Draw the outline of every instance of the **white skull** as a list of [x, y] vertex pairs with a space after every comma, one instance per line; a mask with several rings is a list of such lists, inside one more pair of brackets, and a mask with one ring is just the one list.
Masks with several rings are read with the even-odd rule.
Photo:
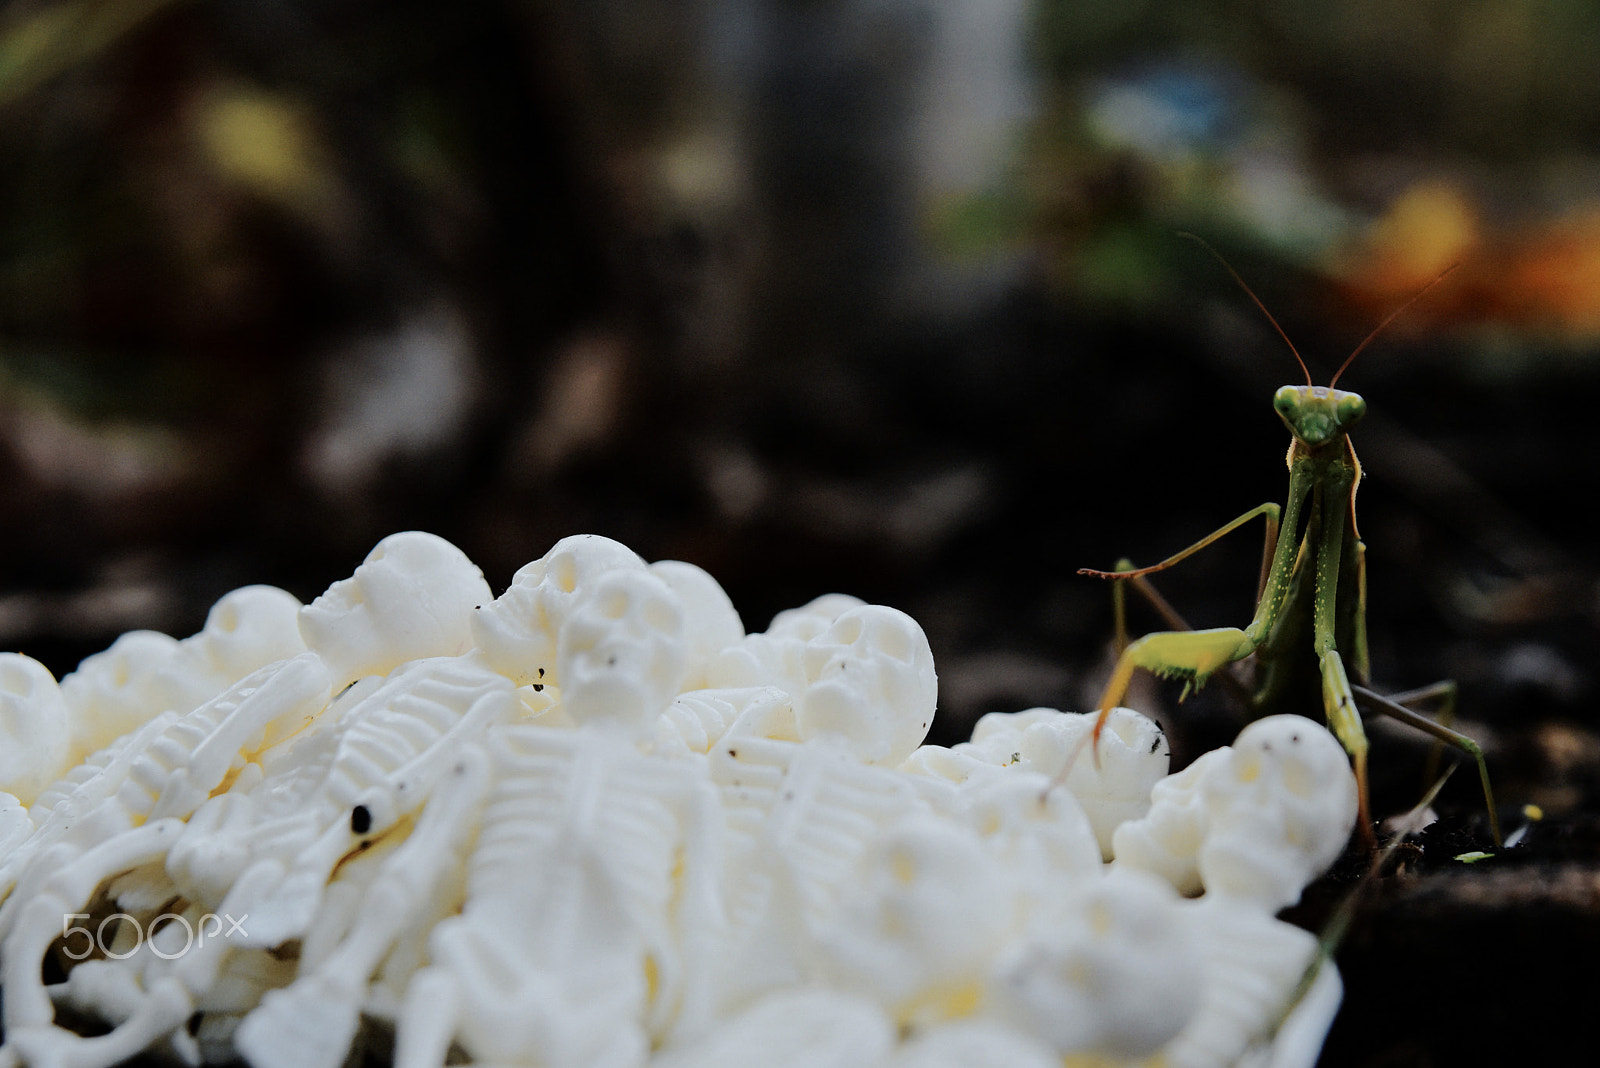
[[1104, 878], [1087, 880], [1078, 892], [1058, 896], [1054, 906], [1037, 910], [1026, 933], [996, 962], [995, 981], [1007, 994], [998, 1007], [1035, 1035], [1051, 1044], [1061, 1054], [1097, 1053], [1118, 1061], [1141, 1059], [1156, 1052], [1182, 1030], [1200, 1004], [1202, 951], [1176, 893], [1162, 881], [1143, 872], [1112, 869]]
[[1019, 870], [1047, 881], [1046, 893], [1055, 893], [1060, 877], [1097, 878], [1104, 873], [1101, 851], [1090, 819], [1070, 790], [1049, 789], [1050, 781], [1043, 774], [1013, 768], [967, 780], [960, 792], [967, 821], [985, 837], [993, 851]]
[[721, 651], [738, 643], [745, 635], [742, 622], [728, 595], [711, 575], [695, 565], [675, 560], [662, 560], [649, 565], [650, 572], [663, 579], [679, 598], [684, 608], [689, 645], [689, 660], [684, 687], [692, 689], [709, 687], [705, 678], [707, 665]]
[[844, 612], [865, 605], [860, 599], [847, 594], [833, 593], [820, 596], [802, 607], [785, 610], [774, 616], [766, 632], [750, 634], [714, 654], [707, 662], [704, 683], [706, 687], [727, 688], [777, 686], [797, 699], [807, 686], [804, 664], [806, 643], [823, 633]]
[[868, 763], [897, 767], [920, 745], [931, 724], [937, 700], [937, 682], [931, 650], [920, 626], [907, 614], [882, 605], [865, 605], [847, 610], [804, 646], [802, 668], [807, 683], [796, 704], [796, 726], [803, 741], [825, 734], [843, 738], [857, 758]]
[[334, 583], [327, 591], [299, 611], [299, 629], [306, 646], [320, 654], [337, 682], [348, 682], [370, 674], [383, 674], [410, 659], [461, 654], [471, 646], [469, 620], [475, 607], [489, 602], [492, 594], [480, 571], [457, 547], [436, 535], [411, 530], [384, 537], [349, 578]]
[[212, 606], [202, 631], [182, 641], [176, 656], [163, 672], [172, 688], [186, 692], [188, 701], [195, 707], [259, 668], [306, 652], [299, 625], [300, 601], [290, 593], [272, 586], [256, 585], [236, 589], [224, 595]]
[[1199, 791], [1209, 814], [1209, 829], [1198, 855], [1198, 870], [1209, 894], [1257, 901], [1270, 913], [1297, 902], [1303, 887], [1337, 858], [1348, 839], [1357, 813], [1357, 790], [1348, 759], [1337, 739], [1323, 726], [1297, 715], [1276, 715], [1253, 722], [1236, 738], [1228, 760], [1202, 779]]
[[770, 622], [766, 634], [776, 638], [796, 638], [802, 641], [809, 641], [826, 631], [841, 615], [853, 609], [865, 606], [866, 602], [852, 595], [841, 593], [823, 594], [802, 606], [778, 612]]
[[42, 664], [20, 653], [0, 653], [0, 789], [26, 805], [41, 791], [65, 774], [72, 762], [71, 727], [68, 708], [53, 674]]
[[203, 629], [195, 638], [199, 640], [213, 669], [231, 683], [266, 665], [298, 655], [307, 650], [299, 628], [300, 601], [287, 591], [268, 585], [252, 585], [233, 590], [218, 600], [209, 612]]
[[98, 750], [167, 710], [189, 711], [187, 690], [175, 690], [166, 671], [178, 654], [180, 643], [164, 633], [142, 630], [125, 632], [108, 649], [85, 658], [74, 671], [60, 681], [61, 694], [70, 710], [74, 752], [80, 758]]
[[971, 743], [958, 744], [955, 749], [976, 754], [994, 763], [1035, 771], [1055, 780], [1069, 757], [1075, 761], [1061, 785], [1078, 799], [1092, 825], [1104, 859], [1111, 859], [1113, 834], [1122, 823], [1142, 817], [1150, 807], [1150, 789], [1168, 773], [1170, 750], [1159, 725], [1132, 709], [1114, 708], [1109, 714], [1095, 754], [1084, 746], [1097, 714], [1071, 714], [1040, 708], [1017, 713], [989, 713], [974, 726]]
[[623, 544], [598, 535], [576, 535], [559, 540], [543, 557], [517, 570], [508, 589], [491, 603], [485, 603], [472, 615], [471, 630], [475, 642], [493, 668], [519, 685], [555, 683], [556, 646], [561, 627], [579, 597], [602, 576], [613, 571], [644, 570], [645, 562]]
[[584, 588], [559, 631], [556, 653], [556, 672], [563, 708], [575, 722], [610, 721], [643, 730], [653, 727], [658, 717], [681, 689], [688, 653], [684, 611], [678, 597], [660, 578], [642, 570], [611, 570]]

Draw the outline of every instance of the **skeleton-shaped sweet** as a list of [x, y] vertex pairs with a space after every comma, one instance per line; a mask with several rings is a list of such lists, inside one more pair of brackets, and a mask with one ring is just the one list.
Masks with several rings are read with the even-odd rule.
[[1326, 729], [1304, 718], [1286, 715], [1263, 718], [1245, 728], [1233, 746], [1206, 753], [1183, 772], [1160, 782], [1152, 791], [1152, 805], [1146, 817], [1119, 827], [1113, 842], [1118, 865], [1159, 873], [1184, 894], [1223, 895], [1250, 902], [1268, 914], [1297, 901], [1304, 886], [1336, 857], [1347, 839], [1357, 811], [1354, 777], [1337, 741]]
[[368, 994], [368, 986], [381, 964], [408, 931], [423, 920], [437, 920], [441, 895], [453, 910], [450, 875], [465, 857], [490, 780], [490, 761], [478, 745], [469, 744], [457, 752], [454, 764], [435, 790], [411, 833], [376, 864], [372, 878], [352, 882], [346, 895], [339, 884], [329, 887], [329, 897], [344, 897], [334, 908], [324, 909], [302, 946], [300, 974], [286, 989], [268, 991], [237, 1027], [234, 1047], [257, 1068], [336, 1068], [346, 1060]]
[[1156, 785], [1149, 815], [1118, 829], [1114, 842], [1118, 869], [1141, 869], [1160, 875], [1184, 893], [1206, 895], [1190, 907], [1202, 954], [1203, 1000], [1191, 1021], [1163, 1054], [1168, 1064], [1190, 1068], [1237, 1064], [1249, 1053], [1271, 1044], [1275, 1063], [1312, 1063], [1339, 1002], [1338, 976], [1331, 964], [1322, 967], [1296, 1006], [1288, 1003], [1310, 968], [1321, 963], [1315, 937], [1272, 916], [1298, 899], [1304, 885], [1338, 855], [1349, 835], [1357, 811], [1354, 779], [1340, 743], [1322, 726], [1296, 716], [1274, 716], [1250, 724], [1231, 747], [1205, 754], [1186, 770]]
[[851, 595], [835, 593], [821, 596], [803, 606], [782, 611], [775, 615], [766, 632], [750, 634], [710, 657], [705, 668], [704, 684], [709, 687], [735, 688], [777, 686], [797, 698], [808, 683], [804, 661], [807, 643], [824, 633], [840, 615], [866, 603]]
[[9, 855], [11, 851], [22, 844], [32, 833], [34, 828], [25, 806], [14, 796], [8, 793], [0, 792], [0, 855]]
[[842, 612], [827, 629], [807, 642], [802, 658], [806, 684], [795, 704], [796, 726], [802, 740], [827, 735], [842, 738], [861, 761], [891, 767], [901, 764], [923, 740], [933, 719], [937, 698], [937, 683], [931, 650], [920, 626], [903, 612], [882, 605], [864, 605]]
[[984, 973], [996, 947], [1008, 938], [1018, 913], [1017, 888], [1009, 866], [998, 863], [974, 829], [918, 811], [885, 831], [868, 845], [853, 875], [838, 887], [836, 901], [813, 931], [822, 973], [836, 986], [877, 1000], [902, 1028], [915, 1028], [968, 1013], [982, 1000]]
[[68, 708], [52, 673], [36, 661], [19, 653], [0, 653], [0, 789], [25, 804], [31, 803], [40, 792], [67, 772], [73, 759], [72, 734]]
[[496, 775], [469, 862], [462, 913], [439, 922], [429, 943], [430, 964], [412, 978], [398, 1022], [396, 1064], [402, 1068], [439, 1065], [453, 1040], [481, 1062], [522, 1063], [536, 1049], [543, 1065], [630, 1065], [642, 1062], [651, 1036], [662, 1037], [678, 1019], [700, 1012], [686, 976], [704, 971], [707, 957], [718, 948], [715, 879], [716, 798], [693, 761], [640, 756], [625, 733], [602, 720], [572, 731], [520, 724], [499, 728], [490, 739]]
[[109, 648], [85, 658], [76, 670], [61, 679], [61, 694], [70, 712], [73, 754], [80, 758], [110, 746], [116, 739], [136, 729], [166, 710], [186, 712], [187, 690], [172, 687], [173, 677], [166, 671], [179, 652], [178, 640], [155, 631], [137, 630], [122, 634]]
[[1198, 868], [1208, 896], [1251, 902], [1267, 914], [1296, 903], [1304, 887], [1339, 856], [1349, 838], [1357, 814], [1357, 787], [1349, 763], [1336, 738], [1319, 724], [1291, 714], [1261, 719], [1245, 728], [1232, 746], [1226, 774], [1207, 775], [1200, 787], [1211, 825], [1198, 857]]
[[1197, 940], [1169, 885], [1144, 872], [1112, 870], [1104, 877], [1072, 883], [1033, 913], [1026, 933], [1014, 940], [994, 964], [991, 980], [995, 1011], [1052, 1045], [1059, 1055], [1096, 1055], [1119, 1060], [1149, 1057], [1179, 1033], [1198, 1007], [1201, 960]]
[[66, 778], [42, 792], [31, 809], [40, 842], [73, 833], [93, 811], [108, 804], [127, 825], [165, 816], [187, 817], [232, 774], [236, 774], [266, 745], [267, 735], [296, 729], [311, 721], [325, 707], [330, 687], [327, 673], [316, 654], [307, 653], [263, 667], [186, 714], [165, 713], [91, 758]]
[[824, 988], [803, 987], [774, 992], [754, 1002], [709, 1034], [668, 1048], [650, 1061], [651, 1068], [745, 1068], [757, 1064], [765, 1068], [853, 1068], [880, 1065], [895, 1047], [895, 1028], [885, 1013], [871, 999]]
[[298, 629], [299, 602], [285, 591], [257, 585], [228, 593], [214, 605], [201, 632], [181, 641], [153, 631], [132, 631], [120, 637], [108, 649], [89, 657], [61, 681], [61, 693], [70, 713], [73, 756], [78, 759], [100, 750], [164, 711], [188, 712], [256, 670], [305, 651]]
[[742, 622], [728, 595], [711, 575], [695, 565], [681, 561], [665, 560], [649, 564], [649, 571], [668, 585], [681, 603], [685, 619], [685, 634], [689, 643], [683, 688], [699, 689], [711, 686], [706, 677], [710, 661], [725, 649], [736, 645], [745, 635]]
[[576, 596], [559, 630], [556, 648], [556, 676], [565, 713], [577, 724], [604, 718], [638, 734], [648, 729], [681, 689], [688, 653], [681, 602], [665, 582], [646, 570], [614, 570], [599, 576]]
[[213, 982], [194, 1002], [198, 1020], [192, 1015], [188, 1024], [170, 1032], [170, 1043], [186, 1065], [225, 1064], [239, 1059], [233, 1037], [241, 1020], [258, 1005], [266, 992], [281, 988], [294, 978], [296, 962], [265, 950], [231, 953]]
[[923, 746], [907, 764], [907, 769], [960, 782], [992, 774], [988, 769], [997, 767], [1038, 772], [1054, 782], [1069, 759], [1074, 761], [1060, 785], [1075, 797], [1087, 815], [1105, 860], [1111, 857], [1112, 834], [1121, 823], [1142, 816], [1150, 804], [1150, 790], [1167, 773], [1169, 750], [1159, 726], [1137, 712], [1122, 707], [1111, 711], [1094, 760], [1085, 748], [1095, 716], [1068, 713], [1039, 707], [1018, 713], [989, 713], [977, 721], [970, 741], [945, 749]]
[[[24, 868], [6, 905], [7, 932], [1, 947], [0, 988], [4, 989], [4, 1028], [6, 1047], [32, 1064], [39, 1055], [78, 1037], [53, 1025], [53, 1006], [40, 978], [41, 962], [48, 947], [79, 914], [107, 878], [161, 858], [181, 829], [181, 821], [166, 817], [129, 829], [87, 849], [63, 841], [34, 853], [30, 864]], [[121, 1055], [130, 1057], [143, 1043], [134, 1045]]]
[[1187, 904], [1201, 959], [1198, 1006], [1186, 1026], [1162, 1051], [1163, 1062], [1171, 1068], [1218, 1068], [1252, 1062], [1309, 1066], [1314, 1064], [1339, 1002], [1339, 979], [1331, 963], [1322, 968], [1297, 1005], [1290, 1003], [1309, 967], [1318, 962], [1320, 950], [1315, 935], [1277, 919], [1248, 902], [1208, 893], [1204, 899]]
[[492, 594], [479, 569], [454, 545], [432, 534], [412, 531], [390, 535], [378, 543], [350, 578], [337, 582], [299, 612], [299, 630], [307, 646], [321, 654], [338, 686], [372, 674], [382, 675], [408, 660], [461, 654], [472, 646], [469, 621], [476, 607], [488, 603]]
[[[295, 962], [261, 951], [233, 954], [215, 980], [194, 1003], [188, 1027], [171, 1028], [167, 1022], [188, 1000], [186, 993], [168, 982], [165, 989], [158, 989], [179, 959], [211, 938], [226, 937], [238, 924], [235, 918], [224, 919], [193, 903], [179, 912], [147, 913], [140, 917], [149, 936], [140, 943], [113, 948], [113, 956], [83, 960], [73, 968], [66, 981], [48, 989], [56, 1004], [116, 1025], [110, 1043], [120, 1049], [143, 1049], [166, 1039], [179, 1059], [189, 1065], [230, 1060], [236, 1056], [227, 1042], [238, 1019], [259, 1002], [264, 992], [282, 986], [293, 978]], [[92, 1048], [63, 1039], [58, 1043], [75, 1064], [96, 1064]]]
[[825, 914], [869, 843], [887, 826], [924, 807], [915, 787], [902, 775], [859, 762], [844, 743], [829, 738], [802, 745], [794, 736], [793, 710], [785, 703], [756, 706], [730, 729], [710, 753], [710, 775], [721, 793], [726, 825], [724, 890], [729, 922], [723, 953], [716, 960], [714, 1002], [718, 1012], [744, 1004], [765, 990], [792, 984], [808, 973], [812, 928]]
[[882, 1064], [882, 1068], [1061, 1068], [1062, 1059], [1047, 1046], [1026, 1032], [993, 1019], [970, 1018], [949, 1022], [919, 1031]]
[[[327, 794], [334, 763], [351, 722], [346, 717], [387, 683], [393, 691], [403, 686], [393, 680], [370, 676], [346, 688], [316, 719], [282, 743], [263, 752], [227, 792], [214, 796], [195, 811], [166, 859], [166, 874], [185, 899], [218, 911], [229, 894], [242, 894], [241, 877], [247, 868], [266, 885], [277, 885], [288, 865], [326, 831], [325, 822], [337, 816]], [[377, 715], [377, 710], [368, 703], [362, 715]]]
[[224, 595], [212, 607], [201, 631], [180, 641], [171, 659], [160, 669], [161, 678], [173, 694], [182, 696], [182, 702], [173, 706], [181, 711], [202, 703], [236, 681], [266, 665], [295, 656], [307, 651], [299, 629], [300, 601], [291, 594], [276, 587], [258, 585], [239, 588]]
[[790, 696], [780, 688], [768, 686], [726, 689], [700, 689], [680, 693], [660, 715], [651, 739], [652, 751], [660, 755], [679, 755], [709, 752], [740, 717], [764, 719], [780, 708], [792, 717]]
[[182, 822], [261, 746], [265, 735], [279, 720], [308, 718], [326, 703], [329, 680], [318, 659], [311, 653], [257, 671], [189, 714], [162, 716], [148, 726], [161, 728], [145, 740], [143, 730], [132, 737], [148, 744], [125, 748], [98, 765], [98, 772], [55, 800], [28, 841], [8, 858], [6, 886], [14, 876], [16, 885], [0, 910], [0, 938], [3, 942], [6, 1031], [48, 1026], [53, 1016], [39, 977], [39, 963], [46, 948], [61, 931], [62, 917], [80, 911], [98, 888], [113, 876], [164, 858], [183, 828]]
[[[281, 721], [300, 722], [312, 716], [327, 702], [327, 676], [314, 654], [305, 655], [262, 668], [188, 714], [164, 713], [93, 757], [38, 796], [29, 812], [35, 830], [26, 843], [0, 860], [0, 894], [6, 893], [29, 865], [39, 865], [39, 854], [55, 845], [81, 850], [145, 821], [170, 816], [186, 817], [231, 776], [237, 774], [261, 747], [268, 732]], [[0, 939], [7, 937], [17, 905], [15, 894], [0, 907]]]
[[508, 589], [491, 603], [486, 597], [471, 617], [470, 626], [474, 642], [496, 670], [520, 685], [561, 685], [556, 675], [556, 648], [559, 632], [576, 602], [598, 578], [612, 571], [643, 571], [645, 562], [624, 545], [597, 535], [580, 535], [561, 539], [540, 559], [517, 570]]
[[[23, 866], [30, 862], [33, 851], [73, 828], [75, 837], [84, 842], [96, 841], [127, 826], [130, 818], [114, 807], [98, 804], [115, 793], [126, 781], [131, 765], [145, 758], [155, 739], [162, 737], [182, 717], [169, 710], [92, 755], [38, 795], [27, 810], [34, 832], [30, 837], [29, 849], [12, 851], [0, 859], [0, 895], [6, 894]], [[70, 800], [67, 819], [54, 819], [52, 831], [47, 834], [38, 833], [51, 819], [56, 809]]]
[[[297, 776], [291, 793], [273, 791], [285, 784], [265, 778], [235, 799], [213, 798], [165, 854], [177, 883], [214, 901], [218, 914], [251, 918], [234, 936], [197, 947], [147, 979], [146, 1002], [114, 1031], [132, 1043], [173, 1034], [197, 1011], [240, 952], [275, 946], [306, 933], [318, 916], [332, 873], [342, 859], [385, 833], [428, 801], [436, 783], [460, 760], [460, 750], [518, 708], [510, 682], [470, 658], [416, 660], [395, 671], [380, 684], [361, 687], [367, 696], [344, 707], [339, 723], [307, 740], [332, 751], [325, 772], [313, 788]], [[219, 826], [235, 835], [231, 848], [210, 854], [205, 847], [217, 843]]]
[[[294, 809], [279, 816], [285, 799], [273, 798], [251, 844], [249, 864], [238, 876], [223, 904], [236, 914], [249, 911], [253, 918], [245, 944], [271, 946], [301, 935], [313, 920], [330, 873], [342, 858], [425, 804], [434, 785], [457, 760], [460, 748], [482, 736], [490, 726], [509, 720], [520, 706], [508, 681], [470, 657], [436, 657], [407, 662], [347, 708], [324, 744], [332, 748], [326, 771], [307, 796], [287, 796]], [[257, 789], [268, 791], [276, 784], [268, 780]]]
[[1046, 776], [1014, 765], [995, 774], [970, 779], [957, 790], [954, 804], [945, 807], [984, 838], [992, 854], [1019, 877], [1024, 898], [1036, 888], [1053, 895], [1060, 881], [1082, 881], [1100, 877], [1104, 870], [1093, 825], [1074, 795], [1065, 790], [1051, 790]]

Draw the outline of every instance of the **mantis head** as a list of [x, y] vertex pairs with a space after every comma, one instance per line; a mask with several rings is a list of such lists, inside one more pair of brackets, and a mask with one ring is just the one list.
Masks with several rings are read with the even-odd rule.
[[1366, 403], [1359, 394], [1330, 387], [1285, 385], [1277, 390], [1273, 401], [1274, 407], [1295, 438], [1308, 446], [1319, 446], [1346, 434], [1359, 422], [1366, 412]]

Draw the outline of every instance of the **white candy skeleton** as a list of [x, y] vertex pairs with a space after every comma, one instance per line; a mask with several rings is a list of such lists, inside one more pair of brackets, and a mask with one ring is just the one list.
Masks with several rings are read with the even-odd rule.
[[[1172, 778], [1160, 728], [1127, 709], [1113, 714], [1095, 762], [1072, 766], [1062, 789], [1046, 790], [1088, 728], [1088, 719], [1044, 709], [984, 717], [967, 744], [922, 747], [937, 697], [933, 661], [920, 627], [900, 611], [833, 594], [777, 616], [765, 633], [747, 635], [725, 593], [703, 570], [672, 560], [649, 565], [621, 544], [594, 536], [567, 538], [520, 572], [498, 600], [459, 549], [412, 531], [385, 539], [350, 577], [304, 607], [283, 591], [251, 586], [220, 600], [200, 634], [180, 642], [144, 631], [127, 635], [61, 683], [19, 654], [0, 656], [0, 953], [5, 1028], [0, 1067], [99, 1068], [156, 1047], [193, 1066], [242, 1056], [257, 1068], [336, 1068], [367, 1025], [391, 1026], [400, 1068], [434, 1068], [451, 1055], [504, 1066], [938, 1065], [1147, 1059], [1202, 1068], [1269, 1051], [1277, 1064], [1311, 1063], [1340, 996], [1331, 964], [1297, 1004], [1293, 995], [1316, 954], [1314, 938], [1273, 918], [1340, 850], [1353, 818], [1353, 782], [1337, 742], [1307, 719], [1267, 719]], [[56, 1005], [105, 1019], [111, 1032], [85, 1039], [55, 1024]], [[39, 976], [47, 955], [67, 968], [66, 981], [46, 988]], [[79, 961], [83, 939], [114, 939]], [[65, 943], [63, 919], [84, 921]]]

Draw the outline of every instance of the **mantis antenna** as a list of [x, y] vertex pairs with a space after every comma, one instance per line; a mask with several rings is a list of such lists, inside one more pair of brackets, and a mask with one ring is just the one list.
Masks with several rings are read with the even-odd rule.
[[[1269, 310], [1232, 266], [1211, 244], [1192, 232], [1178, 231], [1177, 236], [1193, 241], [1210, 253], [1219, 262], [1262, 313], [1289, 348], [1306, 377], [1307, 386], [1314, 385], [1310, 372], [1292, 341]], [[1355, 348], [1345, 359], [1331, 378], [1327, 388], [1331, 389], [1357, 356], [1398, 316], [1461, 265], [1457, 262], [1447, 267], [1402, 303], [1393, 309]]]
[[[1214, 247], [1202, 238], [1192, 232], [1180, 231], [1177, 236], [1191, 240], [1198, 244], [1217, 259], [1266, 318], [1287, 345], [1306, 377], [1307, 386], [1314, 386], [1310, 372], [1292, 341], [1272, 314], [1238, 273]], [[1393, 314], [1398, 315], [1401, 307]], [[1385, 326], [1389, 320], [1385, 320]]]
[[1446, 268], [1383, 319], [1351, 353], [1340, 366], [1329, 382], [1329, 388], [1332, 389], [1344, 371], [1353, 361], [1358, 354], [1362, 351], [1397, 317], [1452, 272], [1461, 265], [1458, 261]]

